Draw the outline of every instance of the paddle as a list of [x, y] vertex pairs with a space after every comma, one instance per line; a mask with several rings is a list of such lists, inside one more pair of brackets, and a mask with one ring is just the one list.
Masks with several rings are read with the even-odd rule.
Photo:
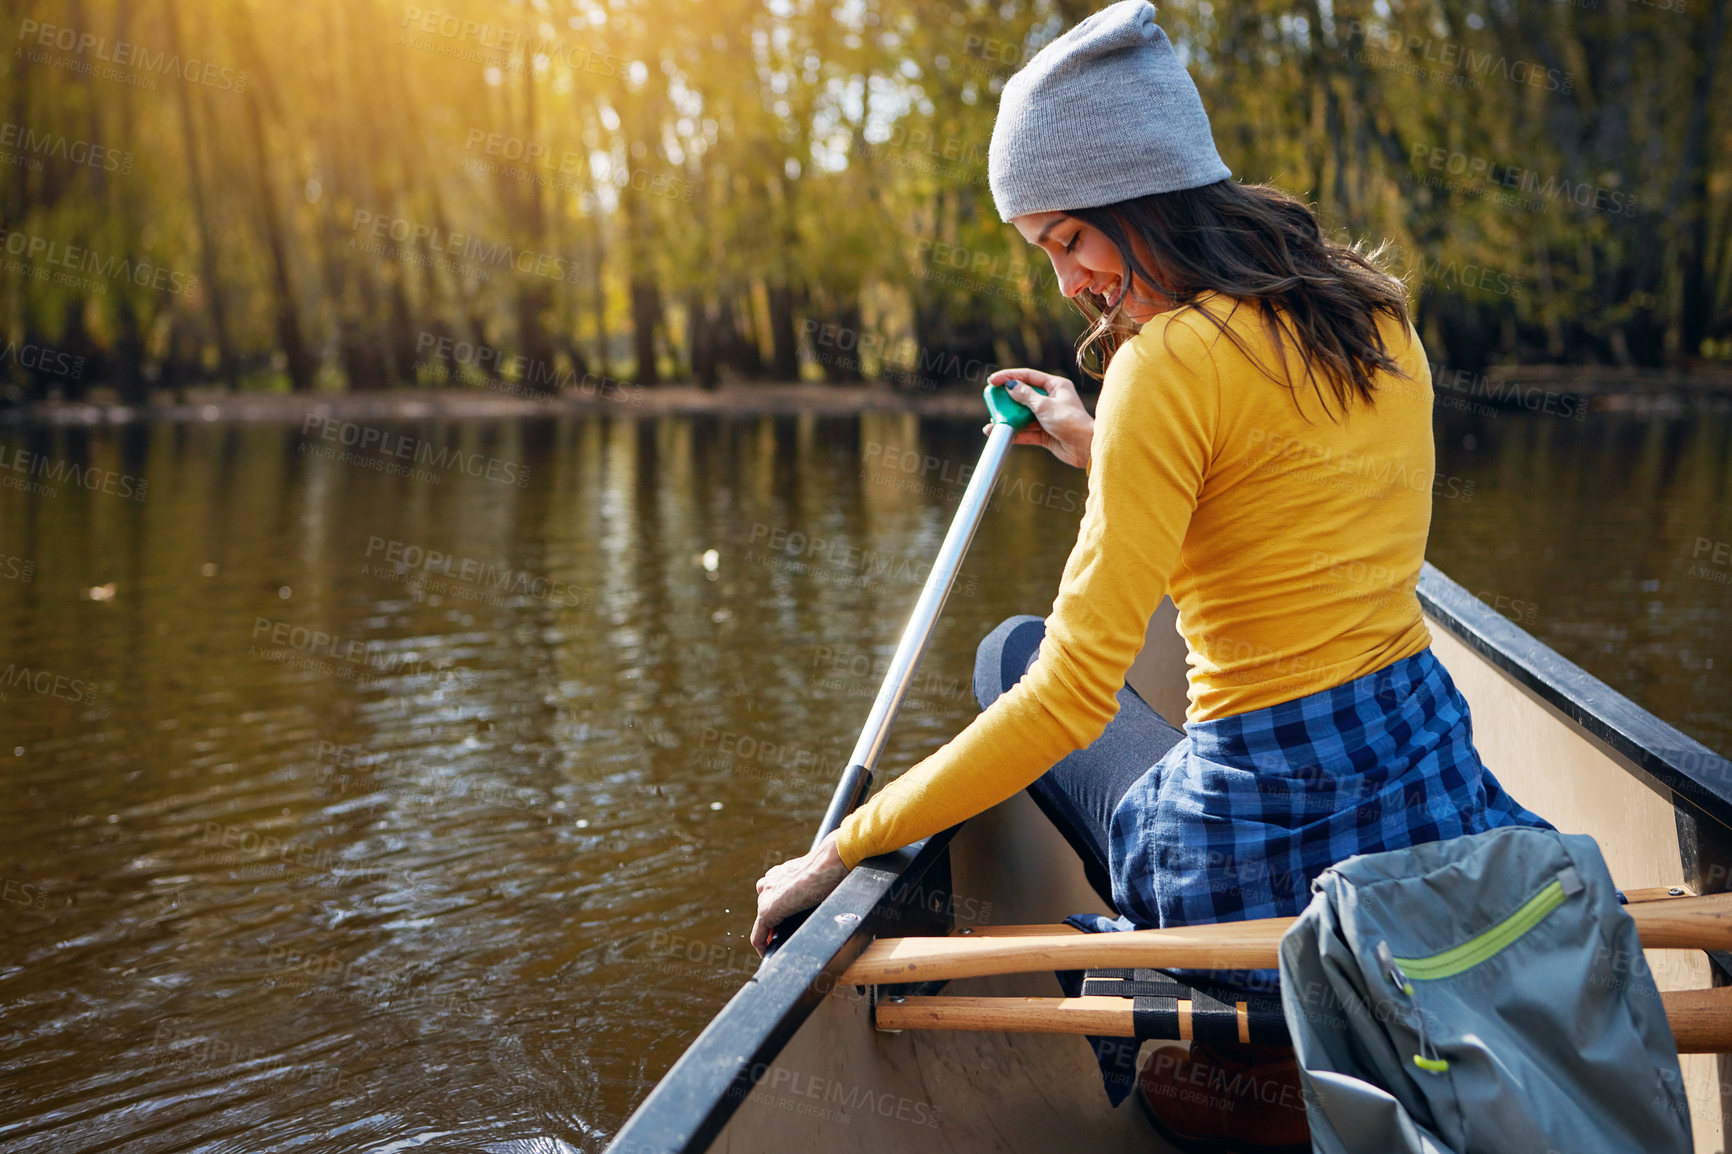
[[[1100, 968], [1146, 968], [1261, 969], [1277, 967], [1279, 942], [1294, 919], [1276, 918], [1169, 928], [1097, 934], [1078, 933], [1060, 925], [1043, 930], [1020, 927], [990, 934], [881, 939], [870, 944], [840, 979], [840, 984], [863, 985], [901, 984], [1027, 972]], [[1636, 923], [1644, 949], [1732, 950], [1732, 893], [1635, 903], [1623, 908]]]
[[[863, 801], [871, 787], [872, 775], [956, 577], [995, 486], [1016, 433], [1033, 421], [1033, 412], [1012, 398], [1002, 387], [988, 385], [983, 394], [992, 423], [986, 444], [892, 657], [871, 710], [813, 840], [814, 850]], [[786, 917], [771, 933], [766, 957], [789, 937], [811, 912], [807, 911]]]

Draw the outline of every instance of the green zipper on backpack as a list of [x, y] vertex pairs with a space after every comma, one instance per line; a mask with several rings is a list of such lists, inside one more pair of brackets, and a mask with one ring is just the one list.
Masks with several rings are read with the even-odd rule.
[[[1395, 958], [1396, 963], [1407, 977], [1425, 980], [1438, 980], [1452, 977], [1484, 962], [1516, 941], [1583, 887], [1578, 877], [1571, 868], [1561, 873], [1503, 921], [1463, 943], [1446, 951], [1423, 958]], [[1571, 884], [1566, 886], [1566, 874]]]

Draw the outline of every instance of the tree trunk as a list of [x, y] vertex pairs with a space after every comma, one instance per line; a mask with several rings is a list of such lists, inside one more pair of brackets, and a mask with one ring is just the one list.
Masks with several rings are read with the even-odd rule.
[[629, 183], [619, 190], [620, 215], [627, 257], [628, 295], [632, 317], [635, 360], [634, 378], [637, 384], [647, 386], [659, 383], [655, 336], [661, 320], [661, 301], [650, 253], [651, 237], [646, 234], [643, 205], [638, 192]]
[[252, 147], [257, 189], [267, 248], [271, 259], [271, 280], [274, 294], [275, 324], [278, 343], [284, 355], [292, 391], [309, 392], [313, 386], [314, 364], [302, 334], [288, 263], [287, 251], [282, 224], [272, 190], [264, 142], [264, 128], [256, 87], [247, 93], [246, 99], [251, 127]]
[[408, 297], [407, 278], [408, 270], [400, 258], [396, 263], [389, 288], [390, 310], [385, 337], [387, 380], [393, 388], [416, 384], [414, 365], [417, 359], [415, 328], [412, 309]]
[[836, 348], [825, 351], [833, 354], [820, 358], [825, 380], [831, 383], [856, 383], [862, 380], [859, 343], [862, 313], [857, 299], [845, 301], [834, 312], [834, 324], [841, 335]]
[[763, 360], [755, 322], [750, 292], [748, 288], [738, 297], [728, 293], [723, 296], [724, 317], [728, 320], [729, 330], [733, 335], [733, 350], [727, 361], [747, 377], [757, 377], [763, 374]]
[[114, 381], [119, 401], [127, 405], [141, 405], [148, 402], [149, 384], [142, 371], [142, 364], [145, 353], [142, 334], [134, 301], [123, 293], [117, 300], [117, 330], [114, 349]]
[[[462, 319], [467, 327], [467, 337], [478, 349], [487, 344], [487, 333], [485, 319], [479, 309], [479, 295], [465, 295], [462, 277], [454, 277], [453, 298], [462, 302]], [[454, 231], [445, 209], [444, 199], [435, 183], [429, 190], [432, 205], [434, 224], [441, 236], [450, 237]], [[483, 359], [477, 355], [475, 365], [491, 382], [500, 379], [499, 366], [496, 359], [486, 359], [485, 365], [479, 364]], [[435, 268], [437, 262], [433, 262], [428, 242], [423, 240], [423, 253], [429, 258], [426, 267]], [[460, 374], [453, 368], [451, 384], [455, 385]], [[434, 274], [428, 273], [428, 283], [434, 283]]]
[[634, 269], [630, 285], [630, 293], [633, 317], [636, 364], [635, 381], [641, 385], [653, 385], [659, 382], [655, 343], [655, 331], [661, 320], [661, 301], [658, 287], [653, 277]]
[[694, 290], [687, 293], [686, 300], [687, 324], [687, 343], [691, 364], [691, 378], [703, 388], [712, 389], [717, 385], [718, 339], [723, 330], [706, 305], [700, 292]]
[[[189, 190], [199, 237], [201, 270], [201, 291], [208, 308], [219, 355], [220, 375], [230, 390], [238, 388], [239, 368], [228, 330], [225, 299], [216, 275], [216, 248], [205, 194], [203, 174], [198, 149], [198, 137], [191, 104], [192, 84], [174, 83], [189, 178]], [[178, 59], [185, 57], [177, 0], [166, 0], [165, 9], [172, 49]]]
[[771, 374], [777, 381], [796, 382], [800, 377], [798, 343], [794, 320], [795, 303], [793, 291], [785, 282], [768, 286], [767, 295], [769, 304], [772, 351]]
[[[112, 377], [120, 403], [128, 405], [148, 404], [150, 384], [143, 370], [145, 357], [144, 332], [149, 323], [140, 317], [139, 295], [122, 285], [115, 298], [116, 331], [112, 365]], [[111, 183], [108, 188], [110, 211], [122, 230], [122, 247], [127, 251], [137, 251], [140, 233], [138, 199], [121, 186]], [[133, 140], [135, 131], [134, 88], [122, 85], [116, 95], [120, 139]], [[130, 39], [133, 7], [129, 0], [122, 0], [116, 5], [115, 40]]]
[[[552, 307], [552, 282], [544, 276], [519, 272], [516, 278], [515, 312], [519, 351], [531, 368], [529, 375], [535, 389], [546, 392], [553, 389], [553, 347], [547, 332], [545, 319]], [[536, 255], [547, 251], [546, 223], [540, 184], [534, 181], [518, 181], [502, 176], [500, 184], [515, 186], [515, 196], [508, 195], [519, 207], [517, 238], [526, 238], [528, 246]], [[522, 70], [523, 120], [521, 135], [526, 140], [537, 140], [535, 105], [535, 71], [527, 63]], [[539, 268], [541, 263], [538, 255], [532, 267]]]
[[603, 272], [604, 244], [598, 203], [593, 222], [591, 274], [591, 298], [595, 335], [595, 369], [605, 379], [609, 371], [609, 358], [608, 335], [606, 325], [606, 299]]
[[1726, 37], [1728, 0], [1712, 0], [1705, 37], [1698, 41], [1704, 55], [1693, 88], [1681, 168], [1686, 185], [1683, 208], [1679, 326], [1680, 352], [1686, 358], [1698, 357], [1711, 320], [1712, 290], [1708, 276], [1710, 207], [1708, 150], [1707, 145], [1712, 108], [1711, 103], [1720, 53]]
[[86, 321], [86, 301], [82, 296], [67, 302], [58, 347], [70, 356], [83, 358], [88, 370], [76, 378], [44, 374], [45, 382], [59, 386], [66, 400], [76, 402], [84, 400], [90, 377], [103, 375], [103, 354], [91, 338]]

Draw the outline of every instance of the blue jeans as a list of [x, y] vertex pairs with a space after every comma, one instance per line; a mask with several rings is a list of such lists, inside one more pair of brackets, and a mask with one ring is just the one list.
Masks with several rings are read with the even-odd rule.
[[[1080, 857], [1089, 883], [1114, 912], [1108, 850], [1113, 813], [1124, 795], [1185, 735], [1162, 718], [1127, 684], [1118, 694], [1119, 712], [1093, 744], [1064, 757], [1028, 788], [1030, 796]], [[1037, 653], [1045, 631], [1044, 618], [1020, 614], [1004, 621], [979, 644], [974, 675], [974, 691], [983, 710], [1021, 679]]]

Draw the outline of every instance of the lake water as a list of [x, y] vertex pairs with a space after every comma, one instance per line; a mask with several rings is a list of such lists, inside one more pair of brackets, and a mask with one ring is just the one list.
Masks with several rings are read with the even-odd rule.
[[[768, 863], [803, 850], [978, 453], [979, 426], [877, 414], [854, 418], [622, 418], [378, 426], [351, 450], [294, 426], [210, 423], [0, 431], [1, 463], [42, 491], [0, 490], [0, 781], [0, 1050], [0, 1150], [175, 1151], [595, 1150], [756, 964], [746, 940], [753, 882]], [[1430, 555], [1439, 566], [1591, 672], [1721, 752], [1732, 751], [1732, 419], [1725, 414], [1446, 414], [1439, 417], [1440, 462], [1457, 495], [1437, 502]], [[976, 640], [1005, 615], [1049, 606], [1082, 506], [1082, 476], [1035, 450], [1017, 450], [1006, 487], [980, 532], [884, 764], [898, 771], [954, 733], [974, 713], [969, 677]]]

